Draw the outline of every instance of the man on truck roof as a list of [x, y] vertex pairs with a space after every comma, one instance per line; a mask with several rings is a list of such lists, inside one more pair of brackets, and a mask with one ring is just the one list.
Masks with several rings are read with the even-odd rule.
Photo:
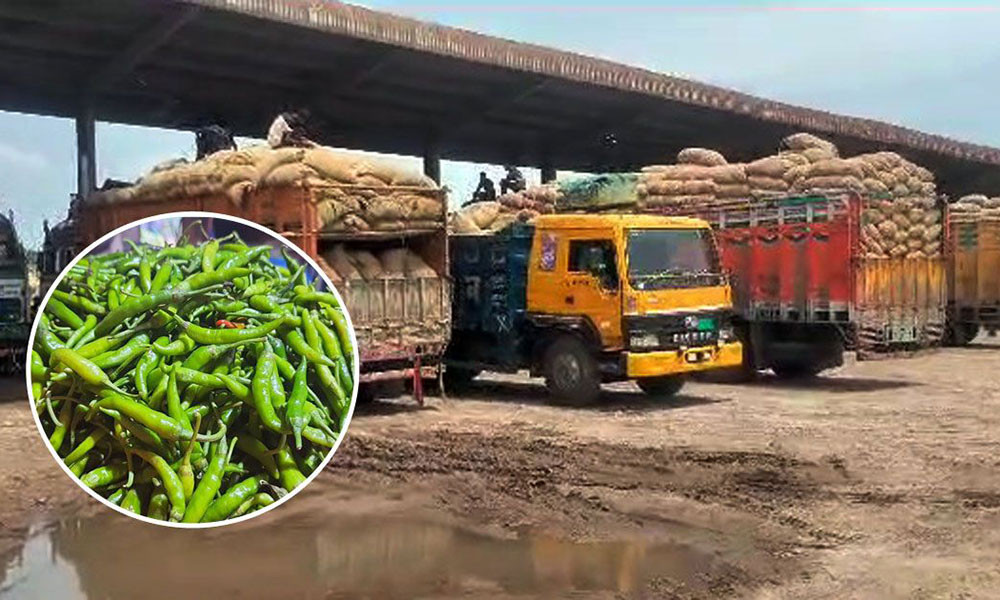
[[309, 148], [318, 146], [310, 140], [307, 133], [307, 123], [310, 117], [309, 109], [298, 109], [300, 110], [287, 111], [278, 115], [272, 123], [267, 134], [267, 141], [270, 147], [274, 149], [285, 147], [302, 147]]
[[471, 203], [491, 201], [495, 201], [497, 196], [494, 182], [488, 178], [485, 172], [480, 172], [479, 177], [479, 182], [477, 187], [473, 194]]

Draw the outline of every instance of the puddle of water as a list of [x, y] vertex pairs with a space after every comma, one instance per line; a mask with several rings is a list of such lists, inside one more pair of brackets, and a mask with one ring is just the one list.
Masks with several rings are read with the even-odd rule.
[[202, 598], [404, 598], [477, 594], [550, 595], [583, 591], [629, 592], [641, 589], [650, 577], [666, 577], [697, 586], [697, 575], [711, 569], [712, 558], [678, 546], [648, 546], [638, 541], [577, 543], [541, 536], [500, 539], [425, 520], [405, 517], [364, 517], [337, 515], [318, 504], [308, 510], [214, 530], [189, 531], [153, 527], [111, 514], [68, 520], [32, 533], [17, 553], [0, 558], [0, 599], [37, 599]]

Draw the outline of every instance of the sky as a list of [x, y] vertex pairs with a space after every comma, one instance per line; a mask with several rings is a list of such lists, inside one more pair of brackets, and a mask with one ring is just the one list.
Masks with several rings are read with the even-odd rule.
[[[614, 3], [583, 0], [508, 1], [501, 3], [365, 0], [365, 6], [520, 41], [536, 43], [720, 85], [764, 97], [840, 113], [873, 118], [961, 139], [1000, 147], [1000, 112], [995, 107], [1000, 91], [1000, 47], [995, 38], [1000, 26], [1000, 4], [983, 2], [807, 2], [659, 1]], [[61, 220], [75, 186], [75, 145], [72, 121], [0, 112], [0, 210], [13, 210], [24, 242], [31, 248], [41, 243], [43, 219]], [[194, 158], [193, 136], [189, 133], [98, 123], [98, 178], [134, 179], [162, 160], [180, 156]], [[496, 166], [444, 162], [441, 182], [451, 187], [453, 203], [470, 195], [479, 171], [485, 167], [499, 179], [503, 171]], [[421, 168], [418, 158], [400, 158], [415, 169]], [[538, 178], [536, 170], [525, 171], [530, 183]]]

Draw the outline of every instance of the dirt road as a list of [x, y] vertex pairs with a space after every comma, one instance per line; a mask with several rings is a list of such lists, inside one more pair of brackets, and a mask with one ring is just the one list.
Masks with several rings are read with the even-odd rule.
[[[473, 597], [828, 598], [990, 598], [1000, 586], [1000, 445], [1000, 344], [985, 339], [970, 348], [945, 350], [913, 359], [851, 364], [814, 382], [793, 384], [768, 379], [753, 385], [691, 384], [677, 399], [653, 402], [628, 385], [616, 386], [599, 408], [573, 409], [548, 406], [539, 383], [513, 378], [489, 379], [461, 398], [433, 399], [421, 410], [404, 400], [362, 406], [333, 464], [302, 496], [257, 521], [204, 542], [199, 561], [212, 561], [214, 542], [229, 548], [258, 534], [279, 545], [290, 535], [310, 536], [308, 563], [314, 565], [310, 587], [297, 589], [301, 597]], [[2, 464], [0, 480], [9, 498], [0, 510], [8, 546], [21, 544], [25, 525], [44, 515], [95, 514], [109, 523], [84, 522], [83, 531], [135, 531], [122, 518], [103, 515], [53, 466], [37, 439], [28, 413], [20, 403], [0, 406]], [[127, 592], [84, 587], [92, 596], [125, 597]], [[263, 582], [243, 591], [250, 597], [267, 589]], [[355, 549], [350, 557], [341, 556], [347, 543]], [[58, 535], [57, 547], [73, 547]]]

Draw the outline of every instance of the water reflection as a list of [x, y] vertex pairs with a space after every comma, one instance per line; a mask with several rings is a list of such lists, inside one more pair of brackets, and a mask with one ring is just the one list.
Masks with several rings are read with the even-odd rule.
[[110, 514], [65, 521], [30, 536], [8, 567], [0, 591], [0, 598], [34, 598], [89, 599], [205, 597], [387, 598], [392, 599], [431, 594], [442, 596], [489, 590], [494, 593], [549, 595], [579, 590], [636, 591], [652, 576], [667, 577], [691, 583], [696, 574], [712, 567], [710, 558], [681, 547], [647, 545], [639, 541], [575, 543], [543, 536], [500, 539], [425, 520], [402, 517], [383, 518], [344, 516], [314, 510], [282, 518], [262, 519], [215, 530], [187, 531], [140, 525], [133, 520]]

